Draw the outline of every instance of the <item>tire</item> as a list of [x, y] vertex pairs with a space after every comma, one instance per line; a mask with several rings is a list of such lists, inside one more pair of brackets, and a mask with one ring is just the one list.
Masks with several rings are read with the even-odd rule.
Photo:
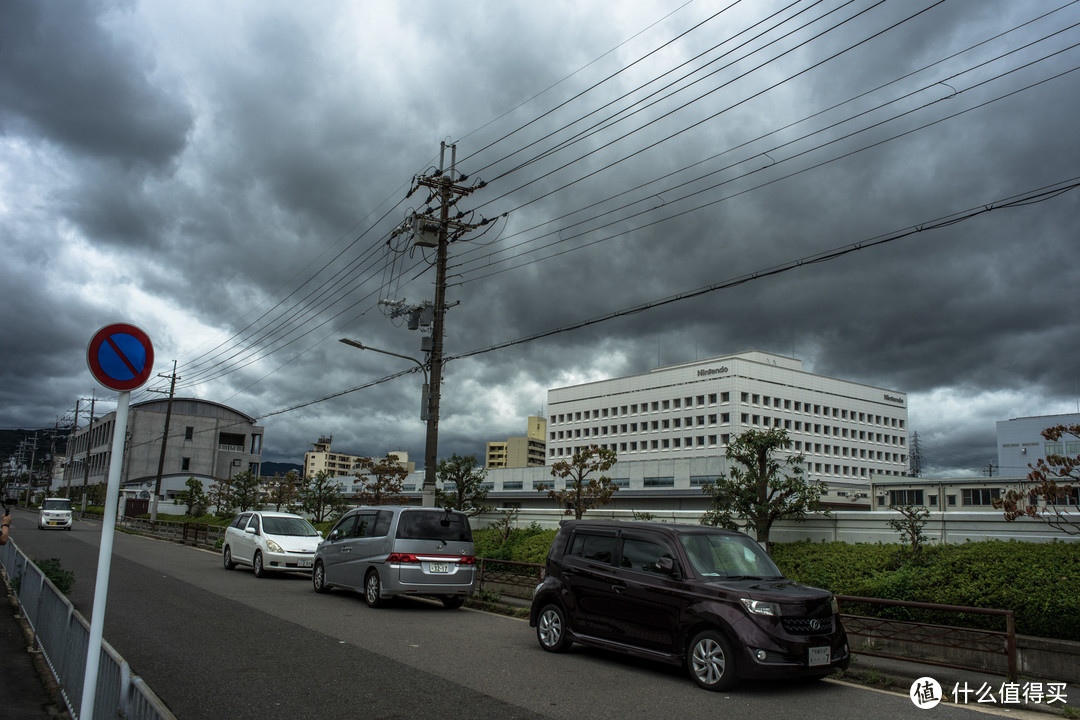
[[254, 554], [252, 565], [254, 574], [256, 578], [262, 578], [266, 577], [266, 571], [263, 564], [263, 557], [261, 551], [256, 551], [255, 556]]
[[328, 591], [330, 587], [326, 584], [325, 577], [325, 568], [323, 563], [319, 560], [315, 565], [312, 571], [312, 579], [314, 591], [318, 593], [324, 593]]
[[572, 641], [569, 637], [565, 613], [559, 605], [549, 604], [542, 609], [538, 617], [536, 628], [537, 638], [540, 645], [546, 651], [556, 653], [564, 652], [571, 647]]
[[223, 553], [223, 565], [226, 570], [232, 570], [236, 567], [236, 563], [232, 560], [231, 549], [229, 546], [225, 546]]
[[690, 643], [686, 664], [689, 675], [700, 687], [712, 691], [720, 691], [730, 689], [737, 681], [735, 656], [730, 643], [722, 633], [714, 630], [706, 630], [696, 635]]
[[377, 570], [370, 570], [365, 579], [364, 599], [368, 606], [372, 608], [377, 608], [383, 605], [384, 601], [381, 597], [381, 582]]
[[463, 606], [466, 599], [464, 595], [446, 595], [439, 598], [446, 609], [457, 609]]

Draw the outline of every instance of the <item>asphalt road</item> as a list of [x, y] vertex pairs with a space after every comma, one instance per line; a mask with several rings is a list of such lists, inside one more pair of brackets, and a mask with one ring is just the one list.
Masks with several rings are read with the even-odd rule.
[[[731, 716], [746, 720], [795, 716], [861, 720], [869, 716], [972, 719], [986, 716], [974, 708], [946, 706], [921, 711], [905, 696], [833, 682], [746, 682], [727, 694], [701, 691], [680, 670], [575, 646], [565, 655], [543, 653], [526, 621], [407, 598], [380, 609], [369, 609], [358, 594], [339, 591], [316, 595], [307, 576], [293, 574], [257, 580], [249, 570], [224, 571], [218, 554], [163, 541], [117, 533], [103, 635], [181, 720], [312, 718], [566, 718], [697, 718]], [[78, 521], [71, 532], [34, 530], [32, 515], [16, 513], [12, 537], [32, 559], [58, 558], [77, 578], [70, 599], [88, 619], [92, 608], [101, 525]], [[1013, 709], [1011, 717], [1030, 715]]]

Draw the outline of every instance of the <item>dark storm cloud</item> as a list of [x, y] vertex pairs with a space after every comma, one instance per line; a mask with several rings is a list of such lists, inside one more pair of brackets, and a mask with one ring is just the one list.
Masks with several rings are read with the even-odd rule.
[[93, 2], [60, 4], [15, 0], [5, 3], [0, 15], [0, 57], [5, 71], [0, 75], [0, 123], [10, 132], [28, 124], [30, 134], [73, 151], [121, 163], [160, 166], [170, 161], [182, 148], [192, 117], [181, 102], [151, 81], [152, 59], [129, 40], [112, 36], [106, 28], [110, 14], [129, 12], [133, 4]]
[[[672, 10], [649, 6], [619, 13], [569, 2], [532, 7], [486, 2], [447, 14], [397, 6], [200, 5], [7, 3], [4, 8], [0, 112], [6, 160], [0, 167], [0, 185], [14, 200], [0, 204], [16, 262], [4, 278], [18, 297], [2, 318], [26, 356], [2, 349], [5, 424], [46, 423], [91, 389], [82, 356], [91, 329], [127, 313], [152, 326], [163, 358], [178, 358], [190, 392], [266, 417], [268, 460], [296, 460], [323, 433], [348, 453], [405, 451], [422, 463], [424, 443], [416, 373], [285, 413], [269, 415], [405, 370], [409, 362], [344, 347], [342, 336], [405, 355], [420, 356], [420, 335], [380, 312], [377, 299], [418, 301], [432, 297], [430, 259], [399, 241], [395, 255], [384, 244], [391, 227], [425, 204], [425, 190], [403, 200], [411, 175], [428, 167], [441, 139], [459, 140], [459, 170], [491, 183], [457, 205], [490, 218], [509, 212], [488, 234], [452, 245], [446, 348], [451, 355], [494, 346], [751, 274], [1077, 175], [1077, 78], [1071, 75], [949, 120], [945, 117], [1050, 75], [1037, 66], [977, 88], [976, 84], [1042, 53], [1038, 46], [959, 78], [950, 76], [1021, 42], [984, 48], [764, 139], [755, 139], [1053, 9], [1045, 3], [948, 2], [757, 98], [753, 95], [933, 2], [888, 4], [743, 78], [735, 77], [776, 52], [764, 51], [661, 104], [502, 177], [498, 176], [636, 100], [625, 100], [522, 152], [514, 153], [763, 17], [760, 4], [738, 6], [671, 48], [630, 68], [630, 63], [719, 9], [699, 0], [610, 54], [605, 53]], [[548, 388], [756, 348], [802, 358], [806, 370], [909, 392], [911, 428], [920, 431], [925, 466], [975, 473], [993, 453], [994, 420], [1061, 410], [1076, 389], [1068, 365], [1051, 359], [1076, 355], [1079, 334], [1061, 304], [1078, 280], [1070, 265], [1078, 200], [1071, 195], [1026, 208], [996, 211], [964, 223], [639, 313], [448, 363], [442, 401], [439, 454], [483, 452], [483, 442], [524, 433], [526, 416], [542, 412]], [[1077, 21], [1069, 10], [1018, 32], [1027, 41]], [[798, 139], [897, 95], [919, 92], [851, 123]], [[612, 196], [727, 150], [725, 154], [669, 180]], [[630, 69], [532, 124], [526, 124], [622, 68]], [[633, 153], [715, 113], [703, 125], [632, 157]], [[572, 223], [632, 201], [626, 210], [570, 228]], [[1059, 72], [1079, 62], [1074, 50], [1051, 62]], [[663, 120], [660, 115], [712, 88], [716, 91]], [[595, 203], [603, 204], [535, 230], [527, 229]], [[677, 191], [673, 185], [713, 170], [718, 173]], [[654, 118], [658, 121], [605, 148], [605, 144]], [[31, 402], [16, 388], [46, 386]], [[882, 125], [842, 140], [843, 135], [877, 121]], [[806, 32], [775, 46], [777, 51], [811, 35]], [[685, 201], [679, 195], [724, 182]], [[1077, 41], [1073, 30], [1054, 47]]]

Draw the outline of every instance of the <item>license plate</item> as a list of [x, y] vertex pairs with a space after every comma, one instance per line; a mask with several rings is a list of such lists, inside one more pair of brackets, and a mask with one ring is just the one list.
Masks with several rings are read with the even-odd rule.
[[48, 521], [47, 524], [51, 526], [61, 524], [57, 521]]
[[825, 647], [809, 647], [809, 666], [819, 666], [831, 664], [831, 648], [827, 646]]
[[429, 563], [429, 572], [434, 573], [449, 573], [450, 568], [448, 563], [436, 563], [432, 562], [434, 563]]
[[312, 567], [313, 563], [312, 559], [298, 559], [298, 567], [304, 568], [308, 568]]

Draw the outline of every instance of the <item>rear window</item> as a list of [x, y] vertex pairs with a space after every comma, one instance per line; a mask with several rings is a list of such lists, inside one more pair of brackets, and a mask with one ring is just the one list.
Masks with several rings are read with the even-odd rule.
[[40, 507], [45, 510], [58, 510], [71, 511], [71, 504], [69, 499], [46, 499]]
[[472, 542], [471, 530], [466, 516], [454, 513], [447, 513], [443, 511], [406, 511], [401, 513], [396, 536], [400, 539], [428, 539], [461, 542]]

